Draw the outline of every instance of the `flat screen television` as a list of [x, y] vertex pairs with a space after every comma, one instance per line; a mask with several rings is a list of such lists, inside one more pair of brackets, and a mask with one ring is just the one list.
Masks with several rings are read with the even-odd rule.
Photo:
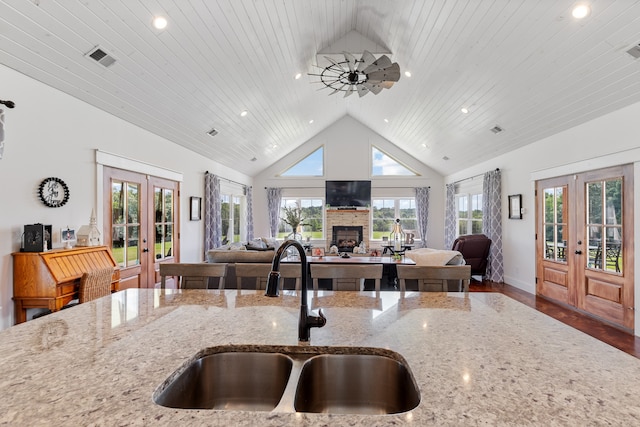
[[331, 181], [326, 181], [326, 196], [325, 203], [332, 207], [363, 207], [370, 206], [371, 202], [371, 181], [345, 180], [339, 181], [333, 180]]

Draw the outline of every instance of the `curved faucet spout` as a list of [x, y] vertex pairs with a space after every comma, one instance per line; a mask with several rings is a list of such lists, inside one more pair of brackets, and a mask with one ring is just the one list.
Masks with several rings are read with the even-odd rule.
[[300, 342], [308, 342], [310, 337], [310, 329], [313, 327], [323, 327], [326, 323], [326, 318], [319, 309], [319, 316], [313, 316], [309, 314], [307, 302], [307, 273], [308, 265], [305, 251], [301, 244], [294, 240], [287, 240], [280, 246], [273, 259], [272, 266], [272, 270], [269, 276], [266, 288], [265, 295], [271, 297], [277, 297], [279, 293], [279, 283], [280, 279], [279, 266], [282, 254], [290, 247], [296, 248], [300, 256], [301, 272], [301, 298], [300, 313], [298, 329]]

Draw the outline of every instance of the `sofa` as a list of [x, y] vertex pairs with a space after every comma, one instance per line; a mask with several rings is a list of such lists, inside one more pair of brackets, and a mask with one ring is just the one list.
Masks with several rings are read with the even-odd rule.
[[[403, 274], [398, 268], [398, 275], [401, 282], [405, 284], [406, 289], [411, 290], [440, 291], [457, 291], [463, 289], [468, 290], [468, 281], [470, 280], [469, 269], [465, 265], [465, 260], [463, 256], [459, 251], [453, 250], [442, 250], [430, 248], [420, 248], [411, 250], [405, 252], [405, 257], [413, 260], [417, 264], [414, 266], [402, 266], [408, 279], [402, 279]], [[413, 274], [406, 274], [413, 269], [417, 271], [425, 267], [430, 268], [429, 277], [421, 278], [417, 280]], [[462, 283], [460, 277], [464, 277], [464, 283]]]
[[[277, 247], [282, 243], [273, 239], [262, 238], [258, 238], [248, 242], [234, 243], [216, 248], [207, 251], [207, 263], [227, 263], [227, 270], [225, 278], [225, 288], [230, 289], [236, 289], [237, 285], [235, 266], [236, 263], [266, 263], [271, 264], [275, 255]], [[255, 280], [253, 281], [248, 278], [243, 278], [242, 285], [242, 289], [255, 289]]]

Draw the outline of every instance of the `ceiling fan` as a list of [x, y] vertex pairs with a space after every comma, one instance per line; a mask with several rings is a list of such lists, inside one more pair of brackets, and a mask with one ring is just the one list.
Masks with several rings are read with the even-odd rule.
[[376, 96], [383, 88], [391, 88], [400, 78], [400, 68], [398, 64], [393, 62], [385, 55], [377, 59], [370, 52], [365, 50], [360, 60], [356, 59], [351, 53], [343, 52], [345, 60], [339, 62], [330, 57], [324, 56], [331, 64], [324, 68], [320, 74], [309, 73], [309, 75], [318, 76], [324, 85], [321, 89], [328, 88], [332, 89], [329, 96], [343, 91], [346, 98], [355, 92], [361, 97], [372, 91]]

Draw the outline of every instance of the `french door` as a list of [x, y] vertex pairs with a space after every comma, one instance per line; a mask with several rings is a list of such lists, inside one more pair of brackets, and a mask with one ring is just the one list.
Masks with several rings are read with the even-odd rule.
[[544, 180], [536, 182], [536, 251], [537, 255], [536, 290], [537, 294], [571, 306], [631, 331], [634, 326], [634, 299], [633, 194], [633, 169], [631, 164]]
[[110, 245], [113, 255], [120, 268], [120, 288], [153, 288], [159, 281], [159, 264], [165, 262], [179, 262], [179, 217], [179, 182], [105, 166], [103, 186], [105, 199], [104, 206], [104, 235], [105, 244]]

